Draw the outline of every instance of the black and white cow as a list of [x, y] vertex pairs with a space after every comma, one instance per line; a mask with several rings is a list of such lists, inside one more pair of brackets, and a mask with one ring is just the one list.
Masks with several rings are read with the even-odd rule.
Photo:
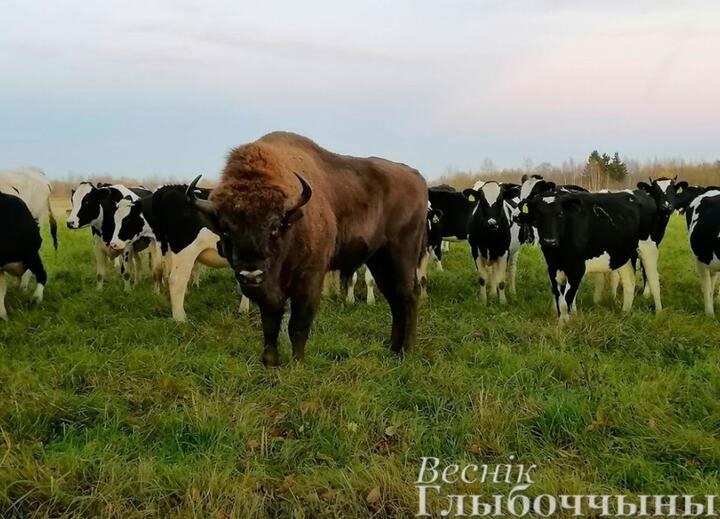
[[522, 244], [520, 234], [520, 224], [513, 220], [513, 213], [519, 202], [520, 187], [513, 184], [503, 184], [493, 181], [482, 181], [482, 184], [476, 183], [474, 187], [464, 190], [463, 195], [474, 205], [468, 225], [468, 238], [474, 263], [480, 276], [481, 298], [483, 302], [487, 302], [487, 291], [489, 286], [491, 297], [498, 296], [501, 303], [507, 303], [505, 288], [509, 277], [509, 292], [514, 295], [516, 291], [516, 277], [518, 253]]
[[7, 289], [7, 273], [21, 278], [26, 271], [30, 271], [36, 278], [37, 284], [33, 297], [34, 302], [40, 303], [43, 298], [44, 288], [47, 283], [47, 274], [42, 263], [39, 252], [42, 241], [38, 224], [30, 210], [23, 200], [16, 196], [0, 193], [0, 319], [7, 320], [7, 312], [5, 306], [5, 297]]
[[469, 220], [474, 204], [469, 201], [462, 193], [456, 191], [449, 186], [436, 186], [428, 188], [428, 197], [431, 208], [442, 212], [443, 218], [440, 226], [441, 232], [443, 238], [454, 237], [460, 240], [467, 240], [468, 224]]
[[163, 264], [160, 244], [156, 238], [150, 222], [154, 222], [154, 218], [152, 205], [153, 195], [151, 194], [134, 200], [128, 197], [123, 198], [118, 202], [114, 215], [114, 224], [113, 233], [109, 245], [111, 250], [118, 253], [126, 254], [133, 249], [136, 243], [148, 242], [148, 247], [153, 253], [150, 257], [155, 292], [160, 293], [163, 277]]
[[680, 211], [685, 214], [688, 231], [688, 236], [691, 250], [695, 256], [704, 300], [705, 311], [706, 315], [714, 315], [714, 291], [720, 271], [720, 187], [688, 186], [687, 182], [678, 182], [676, 186], [677, 206]]
[[[122, 200], [115, 215], [116, 231], [113, 243], [116, 248], [121, 249], [144, 238], [154, 240], [159, 244], [163, 259], [161, 268], [167, 278], [170, 296], [173, 320], [185, 321], [184, 300], [188, 285], [198, 264], [216, 268], [224, 268], [230, 265], [222, 255], [219, 236], [210, 230], [206, 214], [199, 210], [195, 204], [186, 198], [187, 185], [170, 185], [158, 188], [152, 195], [135, 200]], [[198, 199], [207, 199], [210, 190], [193, 186], [193, 191]], [[249, 310], [249, 299], [243, 295], [240, 304], [240, 311], [246, 314]]]
[[[41, 225], [48, 219], [54, 249], [58, 249], [57, 232], [57, 226], [50, 202], [52, 187], [49, 179], [41, 169], [33, 167], [24, 167], [15, 169], [0, 170], [0, 192], [18, 197], [24, 201], [36, 221]], [[31, 272], [26, 271], [21, 280], [21, 288], [28, 289]]]
[[438, 270], [442, 270], [442, 227], [443, 215], [442, 211], [432, 208], [428, 201], [428, 210], [426, 220], [426, 232], [424, 238], [424, 242], [423, 253], [418, 266], [416, 274], [417, 279], [420, 286], [421, 298], [427, 297], [428, 274], [429, 261], [431, 256], [436, 257]]
[[618, 271], [623, 283], [623, 311], [631, 311], [634, 296], [635, 280], [633, 261], [637, 251], [642, 222], [641, 205], [634, 194], [621, 192], [604, 194], [592, 193], [580, 193], [545, 195], [541, 194], [521, 202], [518, 219], [529, 223], [538, 229], [540, 243], [548, 268], [548, 272], [559, 318], [561, 323], [569, 319], [581, 281], [586, 272], [605, 272]]
[[[654, 301], [655, 313], [662, 312], [662, 307], [658, 266], [659, 246], [664, 237], [670, 217], [675, 209], [676, 199], [676, 188], [675, 179], [663, 177], [654, 180], [649, 178], [649, 183], [643, 182], [638, 183], [635, 190], [625, 190], [624, 192], [634, 194], [641, 207], [641, 222], [638, 253], [643, 274], [644, 282], [643, 296], [647, 298], [652, 296]], [[599, 302], [602, 298], [605, 280], [605, 275], [598, 275], [595, 289], [594, 302]], [[610, 273], [611, 295], [615, 296], [619, 280], [616, 273]]]
[[71, 194], [71, 210], [67, 220], [67, 228], [72, 229], [78, 229], [90, 226], [93, 235], [97, 274], [97, 288], [101, 289], [106, 278], [109, 261], [121, 257], [121, 270], [126, 282], [126, 288], [129, 288], [129, 275], [125, 269], [129, 266], [123, 259], [129, 259], [134, 266], [136, 281], [140, 272], [140, 260], [138, 253], [148, 247], [149, 240], [140, 240], [133, 245], [132, 252], [121, 256], [120, 252], [110, 248], [109, 244], [114, 232], [114, 215], [119, 201], [126, 197], [135, 200], [151, 193], [145, 188], [130, 188], [120, 185], [99, 184], [95, 185], [89, 182], [82, 182]]

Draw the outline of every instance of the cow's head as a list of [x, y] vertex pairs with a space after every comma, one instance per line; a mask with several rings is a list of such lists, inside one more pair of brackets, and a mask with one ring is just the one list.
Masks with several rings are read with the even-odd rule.
[[103, 201], [109, 194], [108, 190], [103, 188], [99, 188], [88, 182], [82, 182], [71, 194], [71, 201], [72, 207], [66, 223], [68, 228], [73, 229], [77, 229], [85, 227], [94, 223], [97, 219], [101, 217], [101, 205]]
[[513, 185], [502, 185], [496, 182], [486, 182], [480, 190], [471, 189], [467, 189], [463, 191], [464, 196], [471, 202], [476, 203], [470, 219], [470, 228], [478, 232], [491, 232], [496, 231], [508, 223], [505, 212], [504, 201], [519, 196], [519, 186]]
[[195, 187], [200, 176], [191, 183], [186, 192], [188, 199], [206, 215], [213, 230], [221, 236], [218, 250], [228, 261], [234, 270], [239, 283], [246, 286], [258, 286], [263, 283], [270, 262], [279, 256], [291, 228], [303, 215], [303, 206], [308, 203], [312, 195], [312, 189], [305, 179], [295, 173], [301, 193], [291, 196], [278, 186], [257, 181], [235, 184], [231, 182], [214, 190], [211, 196], [212, 201], [198, 199], [195, 195]]
[[129, 197], [125, 197], [118, 202], [114, 217], [114, 222], [115, 226], [112, 238], [109, 245], [112, 250], [121, 251], [125, 249], [127, 245], [132, 243], [139, 238], [144, 226], [144, 219], [141, 212], [141, 206], [138, 200], [133, 200]]
[[583, 204], [583, 199], [570, 195], [557, 196], [550, 195], [548, 196], [536, 196], [528, 200], [522, 201], [519, 206], [519, 212], [515, 219], [519, 222], [529, 224], [537, 228], [540, 240], [540, 244], [544, 247], [557, 247], [565, 233], [568, 217], [575, 213], [579, 212]]
[[538, 194], [555, 191], [556, 185], [554, 182], [545, 180], [542, 176], [533, 174], [532, 176], [528, 177], [524, 176], [522, 182], [519, 195], [521, 200], [527, 200]]
[[[675, 183], [677, 176], [672, 179], [666, 178], [654, 179], [650, 178], [650, 183], [640, 182], [637, 185], [638, 188], [646, 193], [653, 198], [659, 211], [668, 217], [676, 208], [676, 203], [678, 184]], [[686, 188], [688, 183], [684, 183]]]

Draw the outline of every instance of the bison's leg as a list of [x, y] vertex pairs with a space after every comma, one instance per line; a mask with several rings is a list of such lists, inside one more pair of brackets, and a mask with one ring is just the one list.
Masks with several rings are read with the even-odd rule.
[[303, 362], [305, 355], [305, 346], [307, 342], [311, 325], [316, 311], [316, 303], [302, 299], [301, 301], [293, 300], [291, 306], [291, 315], [288, 326], [288, 331], [292, 347], [293, 357], [297, 362]]
[[264, 365], [270, 367], [279, 366], [279, 355], [277, 347], [279, 333], [284, 312], [284, 305], [278, 308], [265, 304], [261, 304], [260, 308], [263, 332], [264, 340], [264, 350], [261, 359]]
[[417, 307], [419, 288], [416, 273], [418, 251], [406, 250], [399, 250], [395, 251], [386, 249], [379, 251], [368, 261], [368, 265], [376, 281], [378, 287], [386, 298], [391, 309], [392, 317], [392, 324], [391, 347], [392, 351], [402, 354], [413, 346], [415, 341], [417, 322]]

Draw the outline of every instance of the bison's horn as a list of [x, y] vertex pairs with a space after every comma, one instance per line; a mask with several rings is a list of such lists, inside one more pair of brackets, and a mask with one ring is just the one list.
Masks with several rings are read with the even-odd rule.
[[301, 175], [294, 173], [297, 178], [302, 186], [302, 191], [298, 200], [296, 204], [286, 212], [290, 213], [299, 209], [307, 203], [311, 197], [312, 193], [312, 189], [305, 179]]
[[188, 201], [194, 204], [197, 208], [203, 212], [207, 213], [214, 214], [215, 212], [214, 206], [207, 200], [202, 200], [197, 198], [195, 194], [195, 190], [198, 182], [203, 175], [198, 175], [189, 185], [186, 190], [186, 197]]

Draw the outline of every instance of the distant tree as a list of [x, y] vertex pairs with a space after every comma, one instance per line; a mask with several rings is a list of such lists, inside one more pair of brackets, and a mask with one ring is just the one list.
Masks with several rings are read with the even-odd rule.
[[589, 156], [584, 173], [594, 190], [608, 185], [608, 178], [616, 182], [622, 182], [626, 177], [628, 173], [626, 164], [620, 158], [619, 153], [616, 152], [612, 157], [606, 153], [600, 154], [597, 150], [593, 150]]
[[481, 173], [485, 175], [494, 173], [498, 170], [497, 169], [493, 161], [488, 157], [486, 158], [485, 158], [481, 166]]

